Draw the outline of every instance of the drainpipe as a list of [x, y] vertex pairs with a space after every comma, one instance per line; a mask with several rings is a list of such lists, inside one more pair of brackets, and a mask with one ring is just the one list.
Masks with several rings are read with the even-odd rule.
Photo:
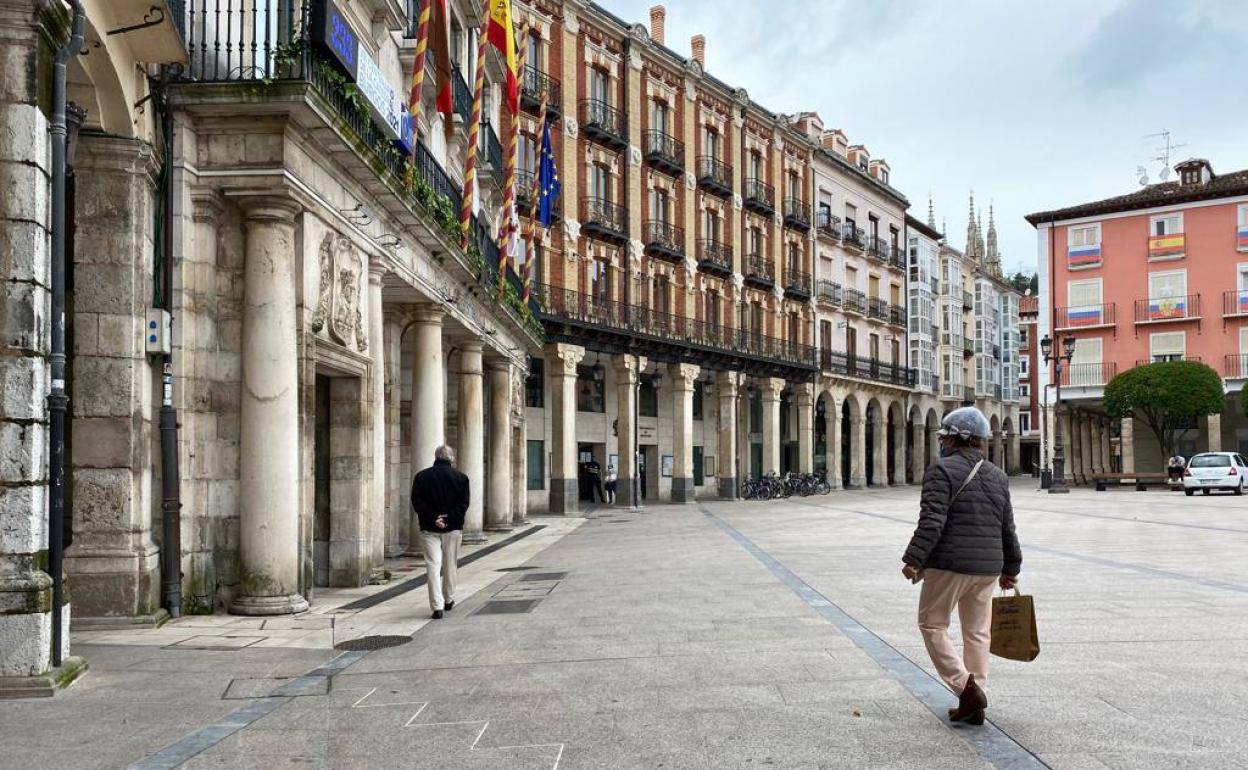
[[64, 584], [63, 578], [65, 487], [64, 483], [65, 427], [68, 400], [65, 389], [66, 365], [65, 332], [66, 141], [67, 137], [66, 106], [66, 76], [68, 61], [82, 50], [84, 36], [85, 12], [79, 0], [73, 0], [72, 35], [55, 54], [53, 65], [52, 122], [49, 130], [52, 145], [51, 280], [51, 349], [50, 354], [51, 386], [47, 401], [49, 420], [49, 438], [48, 567], [53, 583], [51, 628], [52, 636], [51, 663], [58, 668], [62, 662]]

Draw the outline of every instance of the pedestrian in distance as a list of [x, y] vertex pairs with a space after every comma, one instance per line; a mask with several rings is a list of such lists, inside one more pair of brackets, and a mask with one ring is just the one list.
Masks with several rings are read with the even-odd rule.
[[608, 498], [608, 502], [613, 504], [615, 499], [617, 488], [617, 474], [614, 465], [609, 465], [604, 479], [605, 483], [605, 488]]
[[453, 610], [458, 554], [466, 512], [469, 506], [470, 488], [468, 477], [453, 467], [455, 457], [454, 450], [447, 446], [438, 446], [433, 465], [417, 473], [413, 480], [411, 492], [411, 503], [417, 514], [420, 526], [419, 536], [425, 560], [429, 601], [433, 619], [441, 619], [445, 611]]
[[[958, 707], [948, 710], [951, 721], [982, 725], [988, 701], [985, 691], [991, 635], [992, 595], [995, 585], [1003, 589], [1015, 588], [1023, 557], [1015, 529], [1007, 474], [984, 458], [984, 446], [991, 430], [987, 419], [976, 407], [963, 407], [946, 414], [940, 430], [940, 458], [927, 469], [922, 482], [919, 522], [903, 557], [902, 574], [913, 582], [922, 581], [917, 623], [929, 655], [942, 680], [959, 696]], [[963, 643], [963, 653], [959, 656], [947, 632], [955, 608], [959, 614]]]
[[585, 467], [588, 478], [588, 482], [591, 488], [591, 501], [606, 502], [606, 497], [603, 485], [601, 466], [596, 459], [590, 456], [589, 460], [585, 463]]
[[1186, 459], [1180, 454], [1177, 453], [1168, 459], [1168, 468], [1169, 478], [1171, 482], [1182, 482], [1183, 474], [1186, 468]]

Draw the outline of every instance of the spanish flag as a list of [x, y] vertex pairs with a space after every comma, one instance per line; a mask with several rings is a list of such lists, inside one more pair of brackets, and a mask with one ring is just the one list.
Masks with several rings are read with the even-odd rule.
[[519, 110], [519, 74], [517, 70], [517, 54], [511, 7], [511, 0], [490, 0], [490, 15], [487, 35], [491, 44], [501, 52], [505, 59], [507, 74], [507, 97], [509, 110], [514, 116]]
[[450, 44], [449, 40], [450, 28], [447, 0], [432, 0], [433, 14], [430, 44], [434, 55], [435, 74], [437, 79], [438, 91], [436, 102], [437, 111], [448, 116], [452, 114], [454, 107], [451, 84], [453, 75], [450, 52]]

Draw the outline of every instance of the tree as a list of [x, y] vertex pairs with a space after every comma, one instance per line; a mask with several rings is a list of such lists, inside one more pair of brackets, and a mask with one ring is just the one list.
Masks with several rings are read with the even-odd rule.
[[1143, 421], [1152, 430], [1164, 457], [1171, 457], [1176, 447], [1176, 433], [1195, 418], [1221, 412], [1225, 403], [1221, 378], [1213, 369], [1203, 363], [1187, 361], [1153, 362], [1130, 369], [1114, 377], [1105, 389], [1103, 407], [1109, 415], [1116, 418], [1132, 417]]
[[1009, 278], [1009, 282], [1015, 290], [1021, 293], [1026, 293], [1029, 289], [1032, 295], [1038, 294], [1038, 274], [1019, 271]]

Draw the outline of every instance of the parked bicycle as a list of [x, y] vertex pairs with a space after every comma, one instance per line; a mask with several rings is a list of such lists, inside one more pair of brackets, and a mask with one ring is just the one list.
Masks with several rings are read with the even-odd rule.
[[782, 499], [797, 495], [805, 497], [815, 494], [827, 494], [832, 490], [825, 474], [806, 473], [802, 474], [790, 471], [782, 476], [771, 473], [757, 479], [747, 477], [743, 486], [743, 495], [745, 499], [758, 500]]

